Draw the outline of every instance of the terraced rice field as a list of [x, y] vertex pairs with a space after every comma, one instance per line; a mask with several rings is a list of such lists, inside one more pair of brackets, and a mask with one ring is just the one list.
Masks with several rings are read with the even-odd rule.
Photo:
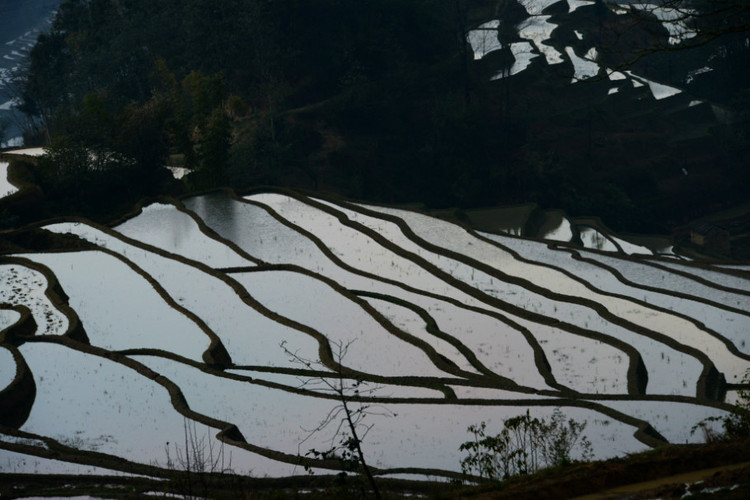
[[[165, 473], [190, 436], [215, 457], [216, 468], [260, 476], [306, 474], [299, 460], [311, 449], [327, 449], [338, 442], [336, 423], [314, 431], [341, 402], [325, 383], [342, 386], [352, 405], [368, 405], [369, 430], [362, 441], [366, 457], [378, 476], [449, 478], [461, 471], [459, 445], [470, 438], [466, 427], [486, 421], [490, 432], [498, 432], [503, 420], [529, 411], [532, 416], [547, 417], [558, 407], [569, 417], [584, 422], [596, 459], [615, 457], [668, 442], [701, 441], [690, 429], [703, 418], [727, 415], [736, 384], [750, 367], [750, 274], [745, 267], [710, 266], [657, 256], [646, 248], [562, 219], [547, 241], [478, 231], [417, 212], [267, 191], [243, 197], [221, 192], [151, 205], [111, 229], [78, 219], [46, 225], [48, 232], [71, 234], [94, 245], [87, 250], [0, 256], [0, 471], [10, 472], [136, 473], [157, 476]], [[340, 462], [306, 457], [315, 473], [337, 472]], [[575, 230], [587, 246], [586, 250], [567, 244]]]

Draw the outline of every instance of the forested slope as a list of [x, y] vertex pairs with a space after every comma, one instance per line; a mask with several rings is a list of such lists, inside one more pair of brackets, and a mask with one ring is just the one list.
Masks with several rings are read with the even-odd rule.
[[[29, 72], [20, 82], [24, 111], [37, 117], [37, 128], [27, 132], [28, 140], [119, 153], [98, 171], [116, 170], [135, 191], [156, 183], [149, 173], [166, 163], [197, 169], [187, 182], [188, 190], [221, 185], [240, 187], [263, 184], [321, 189], [356, 198], [387, 202], [421, 201], [431, 206], [484, 206], [530, 201], [580, 214], [598, 214], [617, 230], [665, 231], [714, 209], [745, 201], [748, 178], [747, 93], [748, 88], [746, 30], [703, 39], [693, 49], [669, 45], [670, 31], [653, 16], [599, 2], [497, 2], [493, 0], [284, 1], [234, 0], [213, 1], [69, 0], [62, 4], [50, 34], [42, 36], [31, 54]], [[573, 85], [580, 56], [593, 50], [607, 71], [628, 69], [685, 91], [674, 99], [656, 100], [636, 83], [614, 94], [604, 73]], [[545, 17], [553, 28], [526, 70], [502, 79], [496, 75], [522, 57], [510, 50], [532, 23]], [[480, 58], [468, 42], [471, 30], [492, 18], [500, 20], [491, 34], [503, 48]], [[558, 49], [562, 63], [553, 65], [538, 54], [546, 46]], [[55, 185], [78, 169], [59, 172]]]

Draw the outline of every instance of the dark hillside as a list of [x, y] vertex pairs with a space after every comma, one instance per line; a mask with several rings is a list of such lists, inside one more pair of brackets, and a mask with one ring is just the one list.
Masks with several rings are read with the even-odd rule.
[[[545, 207], [560, 207], [575, 215], [599, 215], [617, 230], [666, 231], [710, 211], [745, 201], [750, 157], [747, 132], [749, 76], [745, 68], [750, 49], [742, 43], [747, 30], [702, 40], [693, 48], [669, 46], [669, 30], [651, 13], [638, 13], [596, 1], [573, 9], [563, 1], [546, 7], [554, 30], [533, 52], [529, 66], [503, 79], [495, 75], [519, 61], [510, 48], [524, 39], [524, 25], [540, 21], [517, 2], [455, 0], [271, 2], [253, 0], [130, 2], [68, 0], [62, 4], [50, 35], [42, 37], [30, 56], [30, 74], [23, 80], [23, 110], [36, 118], [36, 128], [27, 132], [28, 141], [79, 144], [116, 151], [147, 171], [168, 162], [197, 170], [185, 183], [188, 190], [225, 184], [237, 187], [265, 184], [321, 189], [351, 197], [386, 202], [423, 202], [432, 207], [475, 207], [534, 201]], [[468, 42], [469, 31], [494, 18], [500, 26], [484, 32], [506, 43], [480, 60]], [[599, 74], [577, 83], [576, 58], [598, 58]], [[646, 79], [670, 85], [682, 93], [666, 98], [655, 98]], [[538, 51], [545, 47], [557, 50], [563, 62], [552, 64]], [[632, 70], [615, 81], [607, 73]]]
[[[750, 468], [745, 451], [746, 442], [699, 445], [670, 446], [623, 458], [601, 462], [581, 463], [545, 470], [532, 475], [515, 477], [498, 485], [492, 484], [470, 486], [414, 481], [380, 479], [381, 487], [387, 498], [410, 498], [414, 496], [438, 499], [526, 500], [551, 499], [646, 499], [651, 498], [678, 499], [689, 493], [694, 498], [737, 500], [746, 499], [750, 488]], [[4, 495], [18, 496], [66, 494], [101, 494], [114, 498], [149, 498], [144, 492], [182, 492], [184, 487], [179, 476], [165, 480], [120, 477], [4, 474], [0, 492]], [[210, 483], [210, 497], [220, 499], [249, 495], [255, 498], [339, 498], [352, 492], [346, 490], [347, 480], [340, 477], [251, 478], [228, 475], [216, 478]]]

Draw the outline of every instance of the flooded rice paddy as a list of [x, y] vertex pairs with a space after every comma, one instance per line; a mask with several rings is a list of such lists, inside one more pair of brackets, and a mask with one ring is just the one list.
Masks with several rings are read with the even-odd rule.
[[[12, 472], [136, 473], [157, 476], [166, 471], [188, 436], [222, 459], [221, 468], [256, 476], [307, 474], [299, 462], [311, 448], [326, 449], [337, 442], [338, 422], [315, 431], [341, 403], [341, 392], [352, 406], [368, 405], [370, 429], [362, 442], [366, 457], [378, 475], [393, 476], [407, 468], [414, 477], [450, 477], [461, 469], [459, 445], [470, 438], [466, 427], [486, 421], [490, 432], [500, 432], [502, 420], [525, 413], [544, 418], [560, 407], [568, 417], [583, 421], [597, 460], [618, 456], [668, 442], [700, 442], [690, 429], [703, 418], [727, 415], [736, 394], [733, 386], [750, 367], [750, 280], [743, 268], [700, 265], [657, 256], [651, 249], [557, 215], [545, 227], [546, 241], [471, 229], [418, 212], [269, 192], [240, 197], [223, 192], [153, 204], [113, 228], [73, 219], [43, 226], [52, 233], [74, 235], [90, 244], [87, 251], [19, 254], [0, 258], [0, 470]], [[339, 462], [310, 459], [316, 473], [336, 473]], [[568, 244], [577, 233], [587, 249]]]

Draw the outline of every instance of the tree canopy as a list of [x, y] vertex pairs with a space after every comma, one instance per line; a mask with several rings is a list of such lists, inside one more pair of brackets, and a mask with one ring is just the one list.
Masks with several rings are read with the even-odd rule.
[[[65, 0], [49, 32], [39, 38], [20, 83], [23, 110], [36, 118], [37, 130], [29, 131], [27, 139], [93, 147], [118, 154], [140, 172], [152, 172], [166, 163], [197, 169], [187, 182], [193, 189], [225, 184], [242, 187], [262, 183], [326, 189], [350, 196], [388, 202], [421, 201], [434, 206], [479, 206], [530, 200], [580, 213], [603, 214], [614, 227], [634, 230], [657, 229], [651, 222], [659, 210], [678, 220], [686, 216], [677, 199], [695, 188], [682, 181], [673, 197], [665, 193], [682, 167], [719, 161], [696, 154], [689, 161], [672, 122], [657, 105], [624, 116], [615, 103], [594, 97], [595, 81], [583, 93], [569, 84], [572, 65], [546, 66], [538, 57], [527, 77], [494, 79], [492, 65], [515, 60], [508, 47], [518, 39], [518, 27], [509, 21], [503, 27], [504, 49], [474, 62], [466, 32], [491, 16], [522, 17], [525, 10], [514, 1], [471, 0]], [[560, 26], [550, 43], [577, 46], [573, 28], [599, 51], [600, 61], [614, 69], [635, 68], [650, 79], [675, 84], [710, 57], [715, 78], [698, 75], [688, 88], [700, 96], [740, 110], [748, 109], [750, 58], [746, 1], [668, 0], [657, 5], [630, 3], [619, 16], [601, 0], [562, 17], [562, 7], [547, 11]], [[704, 151], [723, 151], [718, 178], [704, 204], [740, 199], [739, 182], [746, 178], [747, 138], [741, 126], [713, 129]], [[666, 8], [689, 34], [676, 43], [662, 18]]]

